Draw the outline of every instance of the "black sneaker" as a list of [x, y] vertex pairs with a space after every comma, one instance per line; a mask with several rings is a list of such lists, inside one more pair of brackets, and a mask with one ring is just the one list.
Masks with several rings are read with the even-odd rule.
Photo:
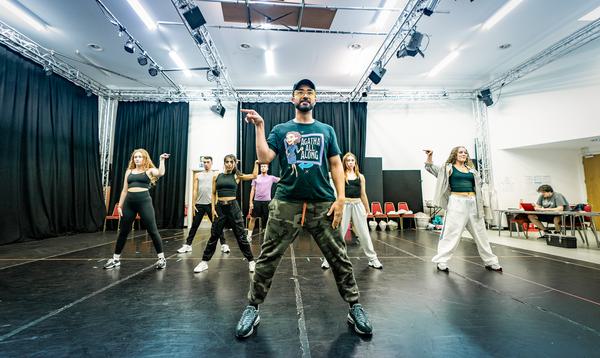
[[372, 326], [369, 320], [367, 312], [363, 308], [361, 304], [354, 304], [350, 309], [347, 318], [348, 322], [354, 326], [354, 329], [357, 333], [365, 335], [372, 335]]
[[258, 313], [258, 309], [250, 305], [245, 308], [239, 321], [236, 327], [235, 335], [239, 338], [245, 338], [253, 334], [254, 330], [254, 327], [258, 325], [260, 321], [260, 317]]

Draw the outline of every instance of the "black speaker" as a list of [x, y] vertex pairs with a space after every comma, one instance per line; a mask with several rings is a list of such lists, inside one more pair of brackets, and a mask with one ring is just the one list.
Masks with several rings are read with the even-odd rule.
[[481, 91], [478, 97], [485, 105], [489, 107], [490, 106], [493, 104], [493, 101], [490, 89], [485, 89]]
[[206, 24], [206, 20], [197, 6], [192, 7], [183, 13], [183, 15], [192, 30], [194, 30], [203, 25]]
[[381, 82], [382, 78], [386, 72], [386, 69], [382, 67], [375, 67], [371, 72], [369, 75], [369, 79], [375, 84], [379, 84]]

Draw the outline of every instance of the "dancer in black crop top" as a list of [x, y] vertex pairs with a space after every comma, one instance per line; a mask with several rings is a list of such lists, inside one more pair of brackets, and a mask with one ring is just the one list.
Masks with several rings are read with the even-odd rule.
[[[367, 214], [370, 213], [366, 189], [366, 182], [364, 176], [360, 173], [355, 155], [349, 152], [344, 155], [342, 160], [344, 168], [345, 184], [345, 200], [343, 213], [340, 228], [342, 237], [344, 237], [351, 221], [352, 226], [357, 235], [362, 248], [369, 261], [367, 266], [378, 269], [382, 269], [384, 267], [378, 259], [372, 242], [367, 224]], [[330, 266], [326, 259], [323, 259], [321, 267], [329, 270]]]
[[169, 154], [163, 153], [160, 157], [160, 163], [159, 168], [155, 167], [146, 150], [142, 149], [136, 149], [132, 153], [128, 168], [125, 174], [125, 178], [118, 206], [118, 211], [121, 218], [120, 223], [120, 229], [115, 247], [113, 258], [109, 259], [104, 266], [105, 270], [120, 266], [120, 255], [124, 247], [128, 235], [132, 229], [132, 225], [138, 213], [146, 225], [148, 233], [152, 239], [155, 249], [158, 255], [158, 260], [155, 266], [158, 270], [166, 267], [166, 260], [163, 251], [161, 238], [158, 232], [152, 200], [149, 194], [149, 187], [165, 174], [165, 160], [169, 158]]
[[224, 159], [224, 172], [214, 177], [212, 193], [213, 191], [212, 207], [213, 219], [211, 229], [211, 236], [208, 241], [201, 262], [194, 268], [194, 272], [199, 273], [208, 269], [208, 263], [214, 254], [218, 240], [223, 234], [223, 230], [226, 223], [229, 223], [233, 230], [240, 249], [249, 263], [249, 271], [254, 272], [255, 263], [251, 248], [246, 236], [243, 216], [239, 205], [236, 198], [237, 194], [238, 185], [240, 181], [248, 181], [256, 178], [258, 174], [258, 160], [255, 164], [252, 174], [243, 174], [236, 169], [237, 161], [235, 155], [227, 155]]

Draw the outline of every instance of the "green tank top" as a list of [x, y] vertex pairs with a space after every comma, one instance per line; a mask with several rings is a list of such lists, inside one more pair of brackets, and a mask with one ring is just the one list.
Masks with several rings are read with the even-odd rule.
[[450, 188], [452, 192], [475, 192], [475, 186], [474, 177], [473, 173], [469, 172], [468, 173], [464, 173], [454, 167], [449, 179]]

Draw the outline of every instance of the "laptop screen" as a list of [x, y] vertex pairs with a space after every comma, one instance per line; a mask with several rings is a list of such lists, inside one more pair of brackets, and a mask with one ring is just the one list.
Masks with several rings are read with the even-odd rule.
[[520, 205], [524, 210], [529, 211], [535, 211], [535, 208], [533, 204], [531, 203], [521, 203]]

